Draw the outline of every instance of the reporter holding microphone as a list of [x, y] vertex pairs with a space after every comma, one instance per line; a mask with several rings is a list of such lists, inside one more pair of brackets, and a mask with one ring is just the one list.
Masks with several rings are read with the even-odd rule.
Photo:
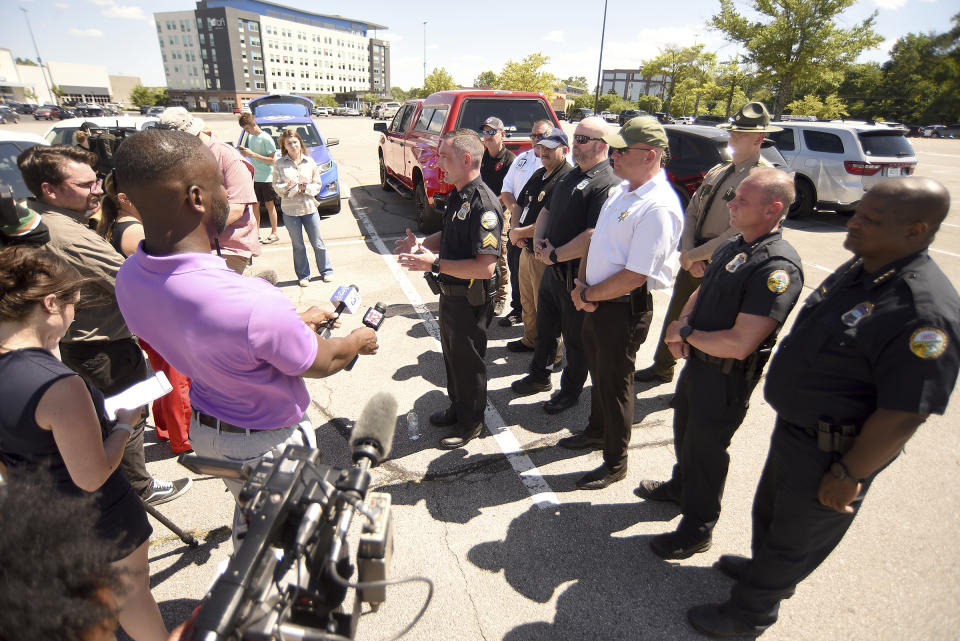
[[[306, 414], [310, 399], [303, 377], [326, 377], [344, 368], [358, 354], [375, 354], [378, 347], [375, 330], [364, 326], [343, 337], [324, 339], [315, 333], [333, 314], [313, 307], [299, 315], [282, 291], [260, 279], [242, 278], [208, 250], [208, 233], [223, 229], [229, 209], [216, 160], [197, 138], [177, 131], [148, 130], [126, 138], [115, 156], [117, 188], [127, 194], [142, 216], [145, 239], [118, 273], [116, 293], [120, 308], [131, 330], [148, 341], [171, 365], [193, 380], [190, 396], [193, 412], [190, 433], [194, 451], [201, 456], [253, 463], [264, 457], [273, 458], [289, 444], [313, 446], [313, 428]], [[238, 508], [234, 516], [234, 547], [247, 527]], [[238, 480], [223, 481], [236, 497], [243, 485]]]

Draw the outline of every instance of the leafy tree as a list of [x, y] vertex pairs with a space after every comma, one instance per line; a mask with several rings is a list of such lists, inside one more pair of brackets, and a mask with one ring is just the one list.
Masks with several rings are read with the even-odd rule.
[[402, 102], [407, 99], [407, 92], [401, 88], [396, 86], [390, 89], [390, 95], [394, 101]]
[[487, 70], [480, 73], [474, 80], [473, 86], [477, 88], [498, 88], [498, 83], [499, 81], [498, 76], [495, 72]]
[[557, 80], [553, 75], [542, 70], [549, 61], [549, 57], [538, 52], [529, 55], [519, 62], [508, 60], [498, 78], [500, 89], [531, 91], [543, 93], [550, 101], [553, 97], [553, 89], [557, 84]]
[[162, 106], [169, 106], [170, 100], [168, 90], [165, 86], [161, 88], [154, 88], [154, 104]]
[[589, 85], [586, 77], [582, 76], [572, 76], [560, 81], [560, 85], [568, 85], [582, 88], [587, 89]]
[[138, 83], [131, 91], [129, 98], [132, 103], [139, 106], [152, 106], [156, 104], [156, 96], [152, 90]]
[[16, 65], [34, 66], [34, 67], [39, 66], [36, 62], [30, 59], [26, 58], [16, 57], [15, 62]]
[[844, 101], [835, 94], [830, 94], [823, 100], [812, 94], [808, 94], [801, 99], [793, 101], [786, 106], [786, 109], [793, 114], [806, 115], [812, 115], [819, 119], [829, 120], [849, 115]]
[[952, 17], [953, 24], [950, 30], [937, 36], [934, 40], [939, 52], [943, 57], [943, 62], [934, 76], [941, 84], [941, 91], [938, 97], [933, 100], [927, 112], [928, 117], [936, 115], [938, 120], [948, 121], [952, 123], [960, 121], [960, 12]]
[[837, 89], [836, 93], [846, 104], [851, 116], [855, 118], [869, 118], [880, 109], [880, 101], [882, 97], [880, 90], [884, 77], [884, 72], [878, 63], [853, 64], [845, 71], [844, 78]]
[[61, 86], [57, 85], [52, 85], [50, 91], [53, 95], [58, 105], [61, 104], [62, 98], [67, 93]]
[[642, 95], [637, 102], [637, 108], [652, 114], [661, 110], [663, 106], [663, 101], [658, 96], [652, 95]]
[[435, 68], [425, 79], [424, 88], [419, 91], [419, 96], [424, 98], [436, 92], [447, 90], [456, 89], [458, 86], [454, 81], [451, 74], [443, 67]]
[[733, 0], [720, 0], [721, 9], [707, 24], [724, 33], [728, 40], [739, 43], [748, 51], [747, 59], [757, 66], [759, 77], [777, 88], [772, 110], [775, 118], [779, 118], [798, 86], [811, 82], [832, 83], [835, 87], [842, 79], [842, 71], [865, 50], [878, 44], [883, 39], [874, 30], [876, 11], [860, 23], [845, 29], [838, 26], [839, 16], [857, 0], [749, 0], [750, 9], [764, 17], [764, 21], [753, 21], [736, 9]]
[[[684, 80], [693, 79], [700, 83], [704, 82], [707, 75], [711, 73], [716, 61], [715, 53], [704, 52], [705, 45], [701, 44], [688, 47], [681, 47], [674, 45], [663, 48], [658, 56], [641, 64], [641, 71], [645, 77], [650, 78], [665, 76], [669, 79], [669, 86], [665, 103], [664, 110], [670, 113], [679, 115], [689, 111], [677, 110], [672, 104], [672, 99], [677, 90], [678, 86], [688, 86], [687, 91], [691, 91], [694, 85], [683, 85]], [[696, 95], [689, 108], [691, 110], [696, 103]]]
[[314, 96], [313, 100], [316, 107], [325, 107], [332, 108], [337, 106], [336, 100], [333, 95], [327, 94], [322, 95]]
[[36, 92], [31, 88], [24, 88], [24, 96], [27, 100], [36, 101], [38, 100], [38, 96]]

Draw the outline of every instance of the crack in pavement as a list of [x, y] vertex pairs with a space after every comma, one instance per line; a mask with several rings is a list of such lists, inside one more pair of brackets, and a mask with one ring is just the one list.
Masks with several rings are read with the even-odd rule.
[[449, 540], [449, 531], [450, 525], [444, 517], [442, 501], [437, 503], [438, 515], [441, 521], [445, 523], [443, 527], [443, 535], [444, 545], [453, 558], [455, 562], [457, 569], [461, 575], [465, 587], [464, 591], [467, 595], [474, 613], [475, 620], [482, 639], [487, 640], [480, 616], [479, 608], [474, 599], [466, 573], [461, 563], [460, 556], [451, 548]]

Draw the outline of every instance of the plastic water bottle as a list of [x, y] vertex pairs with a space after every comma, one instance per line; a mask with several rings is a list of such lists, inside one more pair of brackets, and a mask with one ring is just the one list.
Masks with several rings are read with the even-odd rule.
[[419, 422], [417, 414], [414, 410], [411, 409], [406, 416], [409, 437], [412, 442], [420, 438]]

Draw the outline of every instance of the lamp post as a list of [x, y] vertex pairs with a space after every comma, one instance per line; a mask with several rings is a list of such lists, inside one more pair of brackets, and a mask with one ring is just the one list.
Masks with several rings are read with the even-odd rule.
[[425, 87], [425, 79], [427, 74], [426, 51], [426, 27], [427, 21], [423, 21], [423, 84]]
[[597, 82], [595, 96], [595, 100], [594, 113], [598, 112], [599, 108], [599, 95], [601, 86], [602, 66], [602, 59], [604, 43], [605, 29], [605, 25], [607, 10], [607, 0], [604, 0], [604, 10], [601, 37], [600, 55], [599, 56]]
[[59, 104], [59, 100], [54, 96], [51, 87], [51, 83], [48, 78], [49, 69], [45, 70], [32, 29], [28, 16], [28, 12], [27, 9], [21, 8], [25, 18], [31, 38], [32, 42], [34, 46], [38, 64], [40, 65], [41, 75], [43, 78], [49, 96]]

